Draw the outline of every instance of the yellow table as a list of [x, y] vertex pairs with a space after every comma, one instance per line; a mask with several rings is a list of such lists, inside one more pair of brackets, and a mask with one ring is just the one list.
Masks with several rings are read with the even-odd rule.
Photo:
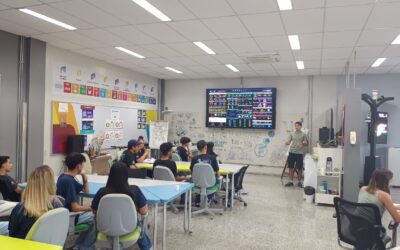
[[4, 236], [0, 236], [0, 249], [3, 250], [62, 250], [63, 247], [61, 246], [48, 244], [32, 241], [21, 239]]
[[[190, 173], [190, 162], [176, 162], [178, 172], [183, 172]], [[153, 168], [153, 164], [151, 163], [138, 163], [134, 165], [138, 166], [136, 167], [143, 168], [148, 170], [152, 170]], [[226, 175], [231, 173], [231, 171], [221, 168], [220, 167], [219, 173], [222, 175]]]

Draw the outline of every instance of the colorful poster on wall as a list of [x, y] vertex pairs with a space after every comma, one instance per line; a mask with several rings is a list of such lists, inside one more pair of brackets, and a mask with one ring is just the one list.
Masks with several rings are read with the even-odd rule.
[[75, 94], [83, 95], [92, 98], [105, 98], [116, 101], [131, 102], [135, 102], [157, 106], [157, 85], [152, 85], [147, 83], [143, 83], [121, 77], [110, 75], [105, 75], [104, 72], [96, 72], [95, 70], [87, 69], [73, 65], [60, 64], [54, 71], [54, 79], [53, 92], [57, 94], [63, 94], [68, 95]]
[[75, 135], [79, 133], [78, 126], [73, 106], [69, 103], [53, 102], [52, 109], [52, 130], [53, 134], [52, 143], [52, 153], [65, 153], [67, 148], [67, 139], [69, 135]]

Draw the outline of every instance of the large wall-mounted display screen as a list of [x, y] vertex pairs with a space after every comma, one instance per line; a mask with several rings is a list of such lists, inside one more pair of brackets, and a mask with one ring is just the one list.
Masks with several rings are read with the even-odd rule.
[[267, 129], [275, 129], [276, 113], [276, 88], [230, 88], [228, 89], [207, 89], [206, 127], [231, 128], [244, 128]]

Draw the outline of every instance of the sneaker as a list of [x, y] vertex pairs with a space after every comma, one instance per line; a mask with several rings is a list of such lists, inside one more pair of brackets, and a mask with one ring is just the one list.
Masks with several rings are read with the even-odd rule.
[[290, 187], [294, 186], [293, 182], [287, 182], [289, 183], [285, 184], [285, 187]]
[[302, 182], [298, 182], [297, 186], [300, 188], [303, 188], [303, 183]]

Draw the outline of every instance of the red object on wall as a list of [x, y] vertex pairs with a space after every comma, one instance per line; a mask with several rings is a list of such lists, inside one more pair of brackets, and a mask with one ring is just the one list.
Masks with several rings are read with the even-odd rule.
[[52, 152], [61, 154], [59, 153], [65, 154], [67, 150], [67, 139], [69, 135], [75, 135], [75, 131], [73, 127], [73, 126], [67, 124], [63, 125], [60, 125], [56, 124], [58, 125], [53, 125], [53, 131]]
[[64, 82], [64, 93], [71, 93], [71, 83], [69, 82]]
[[94, 89], [94, 96], [99, 97], [100, 93], [99, 95], [100, 91], [98, 87], [94, 87], [93, 91]]

